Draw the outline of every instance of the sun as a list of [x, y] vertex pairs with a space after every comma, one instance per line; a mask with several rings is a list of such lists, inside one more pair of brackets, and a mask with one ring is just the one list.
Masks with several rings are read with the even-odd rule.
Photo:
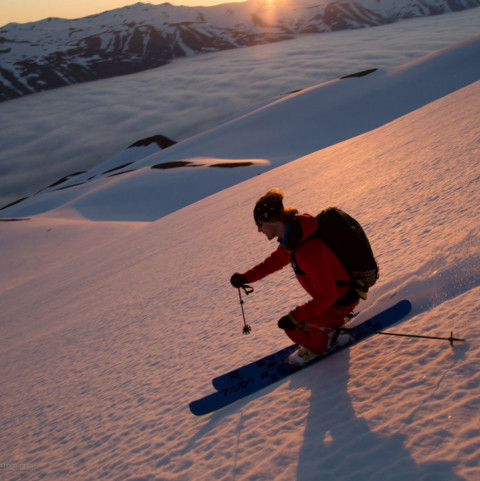
[[267, 14], [266, 20], [270, 22], [274, 21], [277, 17], [280, 9], [290, 2], [290, 0], [263, 0], [262, 5]]
[[284, 0], [265, 0], [266, 5], [269, 6], [273, 6], [284, 3], [282, 4], [288, 3]]
[[262, 4], [266, 7], [268, 8], [269, 7], [279, 6], [281, 4], [285, 4], [289, 2], [289, 0], [259, 0], [258, 3], [258, 4]]

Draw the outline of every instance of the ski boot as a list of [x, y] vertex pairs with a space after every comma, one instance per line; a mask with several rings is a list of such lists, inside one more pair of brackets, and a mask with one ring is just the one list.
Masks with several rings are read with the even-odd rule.
[[314, 359], [320, 356], [309, 350], [304, 347], [300, 346], [297, 350], [292, 353], [288, 358], [288, 364], [294, 369], [299, 368], [309, 363]]

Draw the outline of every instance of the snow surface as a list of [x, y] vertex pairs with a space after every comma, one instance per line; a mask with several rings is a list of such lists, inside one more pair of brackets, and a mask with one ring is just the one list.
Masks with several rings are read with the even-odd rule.
[[[291, 149], [292, 161], [204, 198], [152, 222], [93, 221], [86, 219], [78, 205], [47, 211], [28, 220], [0, 222], [1, 384], [0, 442], [3, 479], [122, 480], [286, 480], [319, 481], [368, 480], [477, 481], [480, 477], [479, 379], [480, 289], [479, 211], [480, 207], [480, 80], [445, 95], [383, 125], [329, 147], [295, 155], [289, 137], [279, 135], [273, 148]], [[338, 205], [359, 219], [368, 233], [381, 266], [381, 279], [362, 306], [358, 321], [404, 297], [413, 300], [413, 313], [392, 330], [407, 333], [465, 337], [468, 342], [451, 348], [447, 342], [376, 337], [324, 361], [212, 415], [196, 419], [190, 414], [187, 403], [212, 391], [210, 378], [289, 344], [275, 321], [306, 297], [289, 268], [256, 284], [254, 293], [245, 300], [245, 312], [254, 332], [244, 337], [238, 296], [227, 280], [234, 271], [251, 267], [276, 247], [258, 234], [252, 219], [252, 206], [261, 193], [274, 186], [285, 190], [287, 204], [312, 213], [330, 205]], [[276, 103], [302, 122], [305, 98], [320, 111], [325, 107], [311, 96], [315, 87]], [[140, 197], [145, 186], [132, 176], [117, 184], [118, 192]], [[244, 135], [250, 125], [255, 136], [265, 108], [241, 118]], [[98, 199], [112, 187], [109, 178], [97, 182]], [[449, 76], [448, 61], [431, 83], [440, 83]], [[342, 102], [343, 90], [332, 85], [331, 102]], [[377, 76], [379, 84], [390, 82], [392, 72]], [[305, 119], [305, 142], [315, 135]], [[458, 58], [473, 43], [456, 46]], [[152, 202], [149, 208], [154, 218], [159, 208]], [[275, 118], [280, 129], [285, 112]], [[431, 57], [417, 63], [428, 68]], [[437, 65], [450, 56], [437, 55]], [[190, 142], [201, 145], [201, 134]], [[95, 202], [88, 205], [93, 218]], [[117, 218], [124, 216], [121, 203]]]
[[391, 25], [318, 35], [307, 35], [290, 41], [203, 55], [193, 58], [178, 60], [166, 66], [143, 73], [63, 88], [0, 103], [0, 207], [20, 198], [31, 195], [63, 177], [79, 171], [91, 169], [113, 157], [135, 141], [153, 135], [162, 134], [177, 141], [182, 141], [213, 127], [241, 111], [271, 101], [285, 93], [325, 82], [349, 74], [371, 68], [386, 69], [400, 65], [479, 33], [480, 7], [466, 11], [419, 19], [405, 20]]
[[[285, 96], [250, 112], [246, 112], [210, 130], [163, 150], [141, 157], [134, 148], [129, 164], [112, 175], [110, 162], [82, 175], [77, 175], [64, 182], [0, 212], [1, 216], [30, 216], [57, 208], [58, 211], [75, 209], [88, 219], [96, 220], [151, 221], [159, 218], [215, 192], [319, 149], [373, 129], [462, 87], [480, 79], [480, 35], [404, 65], [387, 70], [380, 70], [365, 76], [336, 80]], [[176, 165], [187, 162], [187, 167], [162, 169], [157, 167]], [[238, 163], [245, 165], [234, 169], [224, 167]]]

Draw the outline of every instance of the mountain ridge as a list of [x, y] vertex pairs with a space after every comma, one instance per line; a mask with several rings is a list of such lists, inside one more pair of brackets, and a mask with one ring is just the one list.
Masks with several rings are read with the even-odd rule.
[[382, 25], [403, 19], [462, 10], [480, 6], [480, 0], [413, 0], [400, 6], [392, 0], [357, 0], [353, 1], [283, 0], [272, 3], [265, 0], [249, 0], [245, 2], [202, 7], [174, 6], [168, 3], [157, 5], [140, 3], [78, 19], [71, 20], [52, 18], [24, 24], [10, 23], [0, 29], [0, 102], [29, 94], [74, 84], [138, 72], [164, 65], [176, 58], [291, 39], [299, 35]]

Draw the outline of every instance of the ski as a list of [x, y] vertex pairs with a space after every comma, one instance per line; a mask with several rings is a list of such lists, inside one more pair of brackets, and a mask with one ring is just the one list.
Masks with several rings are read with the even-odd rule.
[[[284, 369], [283, 365], [290, 354], [296, 350], [298, 346], [294, 344], [263, 358], [212, 379], [213, 387], [219, 391], [222, 391], [236, 385], [240, 382], [253, 376], [270, 376], [274, 373], [276, 369]], [[355, 326], [356, 329], [371, 330], [382, 330], [404, 317], [410, 311], [411, 306], [409, 301], [403, 300], [393, 306], [373, 317]], [[322, 358], [337, 351], [339, 347], [345, 348], [369, 336], [369, 333], [361, 333], [355, 332], [351, 334], [352, 341], [344, 346], [336, 346], [333, 351], [329, 350], [323, 354]]]
[[[350, 341], [345, 344], [335, 346], [308, 364], [300, 368], [292, 369], [286, 361], [288, 357], [298, 346], [292, 345], [256, 361], [213, 379], [212, 383], [218, 390], [211, 394], [190, 403], [190, 409], [193, 414], [199, 416], [210, 413], [222, 408], [282, 379], [323, 359], [371, 336], [370, 332], [356, 332], [350, 332]], [[411, 309], [411, 303], [407, 300], [403, 300], [354, 327], [368, 331], [374, 330], [380, 331], [397, 322], [409, 313]]]

